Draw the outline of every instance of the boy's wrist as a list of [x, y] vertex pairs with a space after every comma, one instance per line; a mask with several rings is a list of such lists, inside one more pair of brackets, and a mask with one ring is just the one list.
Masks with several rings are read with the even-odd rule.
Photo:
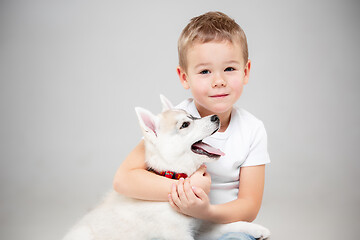
[[212, 222], [216, 223], [218, 219], [217, 212], [217, 205], [210, 204], [209, 206], [207, 220]]

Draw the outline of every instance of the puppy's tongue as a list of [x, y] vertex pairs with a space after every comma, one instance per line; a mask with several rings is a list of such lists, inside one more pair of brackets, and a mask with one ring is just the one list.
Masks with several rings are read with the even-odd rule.
[[226, 154], [224, 153], [220, 150], [213, 147], [207, 144], [202, 142], [198, 142], [199, 143], [195, 143], [193, 146], [198, 148], [202, 149], [202, 150], [214, 155], [218, 155], [223, 156]]

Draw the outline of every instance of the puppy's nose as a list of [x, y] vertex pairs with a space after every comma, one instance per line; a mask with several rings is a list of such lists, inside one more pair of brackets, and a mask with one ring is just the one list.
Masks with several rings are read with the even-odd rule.
[[210, 118], [211, 122], [218, 122], [216, 123], [220, 122], [220, 120], [217, 115], [215, 115], [211, 116], [211, 120]]

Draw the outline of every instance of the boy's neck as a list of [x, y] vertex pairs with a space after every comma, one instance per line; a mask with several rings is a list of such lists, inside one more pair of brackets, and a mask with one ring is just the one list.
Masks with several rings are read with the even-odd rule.
[[225, 132], [228, 127], [230, 123], [232, 110], [231, 110], [227, 112], [222, 114], [217, 114], [220, 119], [221, 126], [219, 130], [219, 132]]

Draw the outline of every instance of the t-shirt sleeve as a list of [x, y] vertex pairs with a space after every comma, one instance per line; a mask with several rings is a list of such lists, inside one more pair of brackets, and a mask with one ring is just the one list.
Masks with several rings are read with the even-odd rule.
[[260, 121], [258, 126], [255, 130], [253, 135], [252, 136], [249, 152], [244, 162], [241, 166], [241, 167], [252, 166], [261, 165], [270, 163], [270, 159], [267, 148], [267, 136], [265, 128], [263, 123]]

